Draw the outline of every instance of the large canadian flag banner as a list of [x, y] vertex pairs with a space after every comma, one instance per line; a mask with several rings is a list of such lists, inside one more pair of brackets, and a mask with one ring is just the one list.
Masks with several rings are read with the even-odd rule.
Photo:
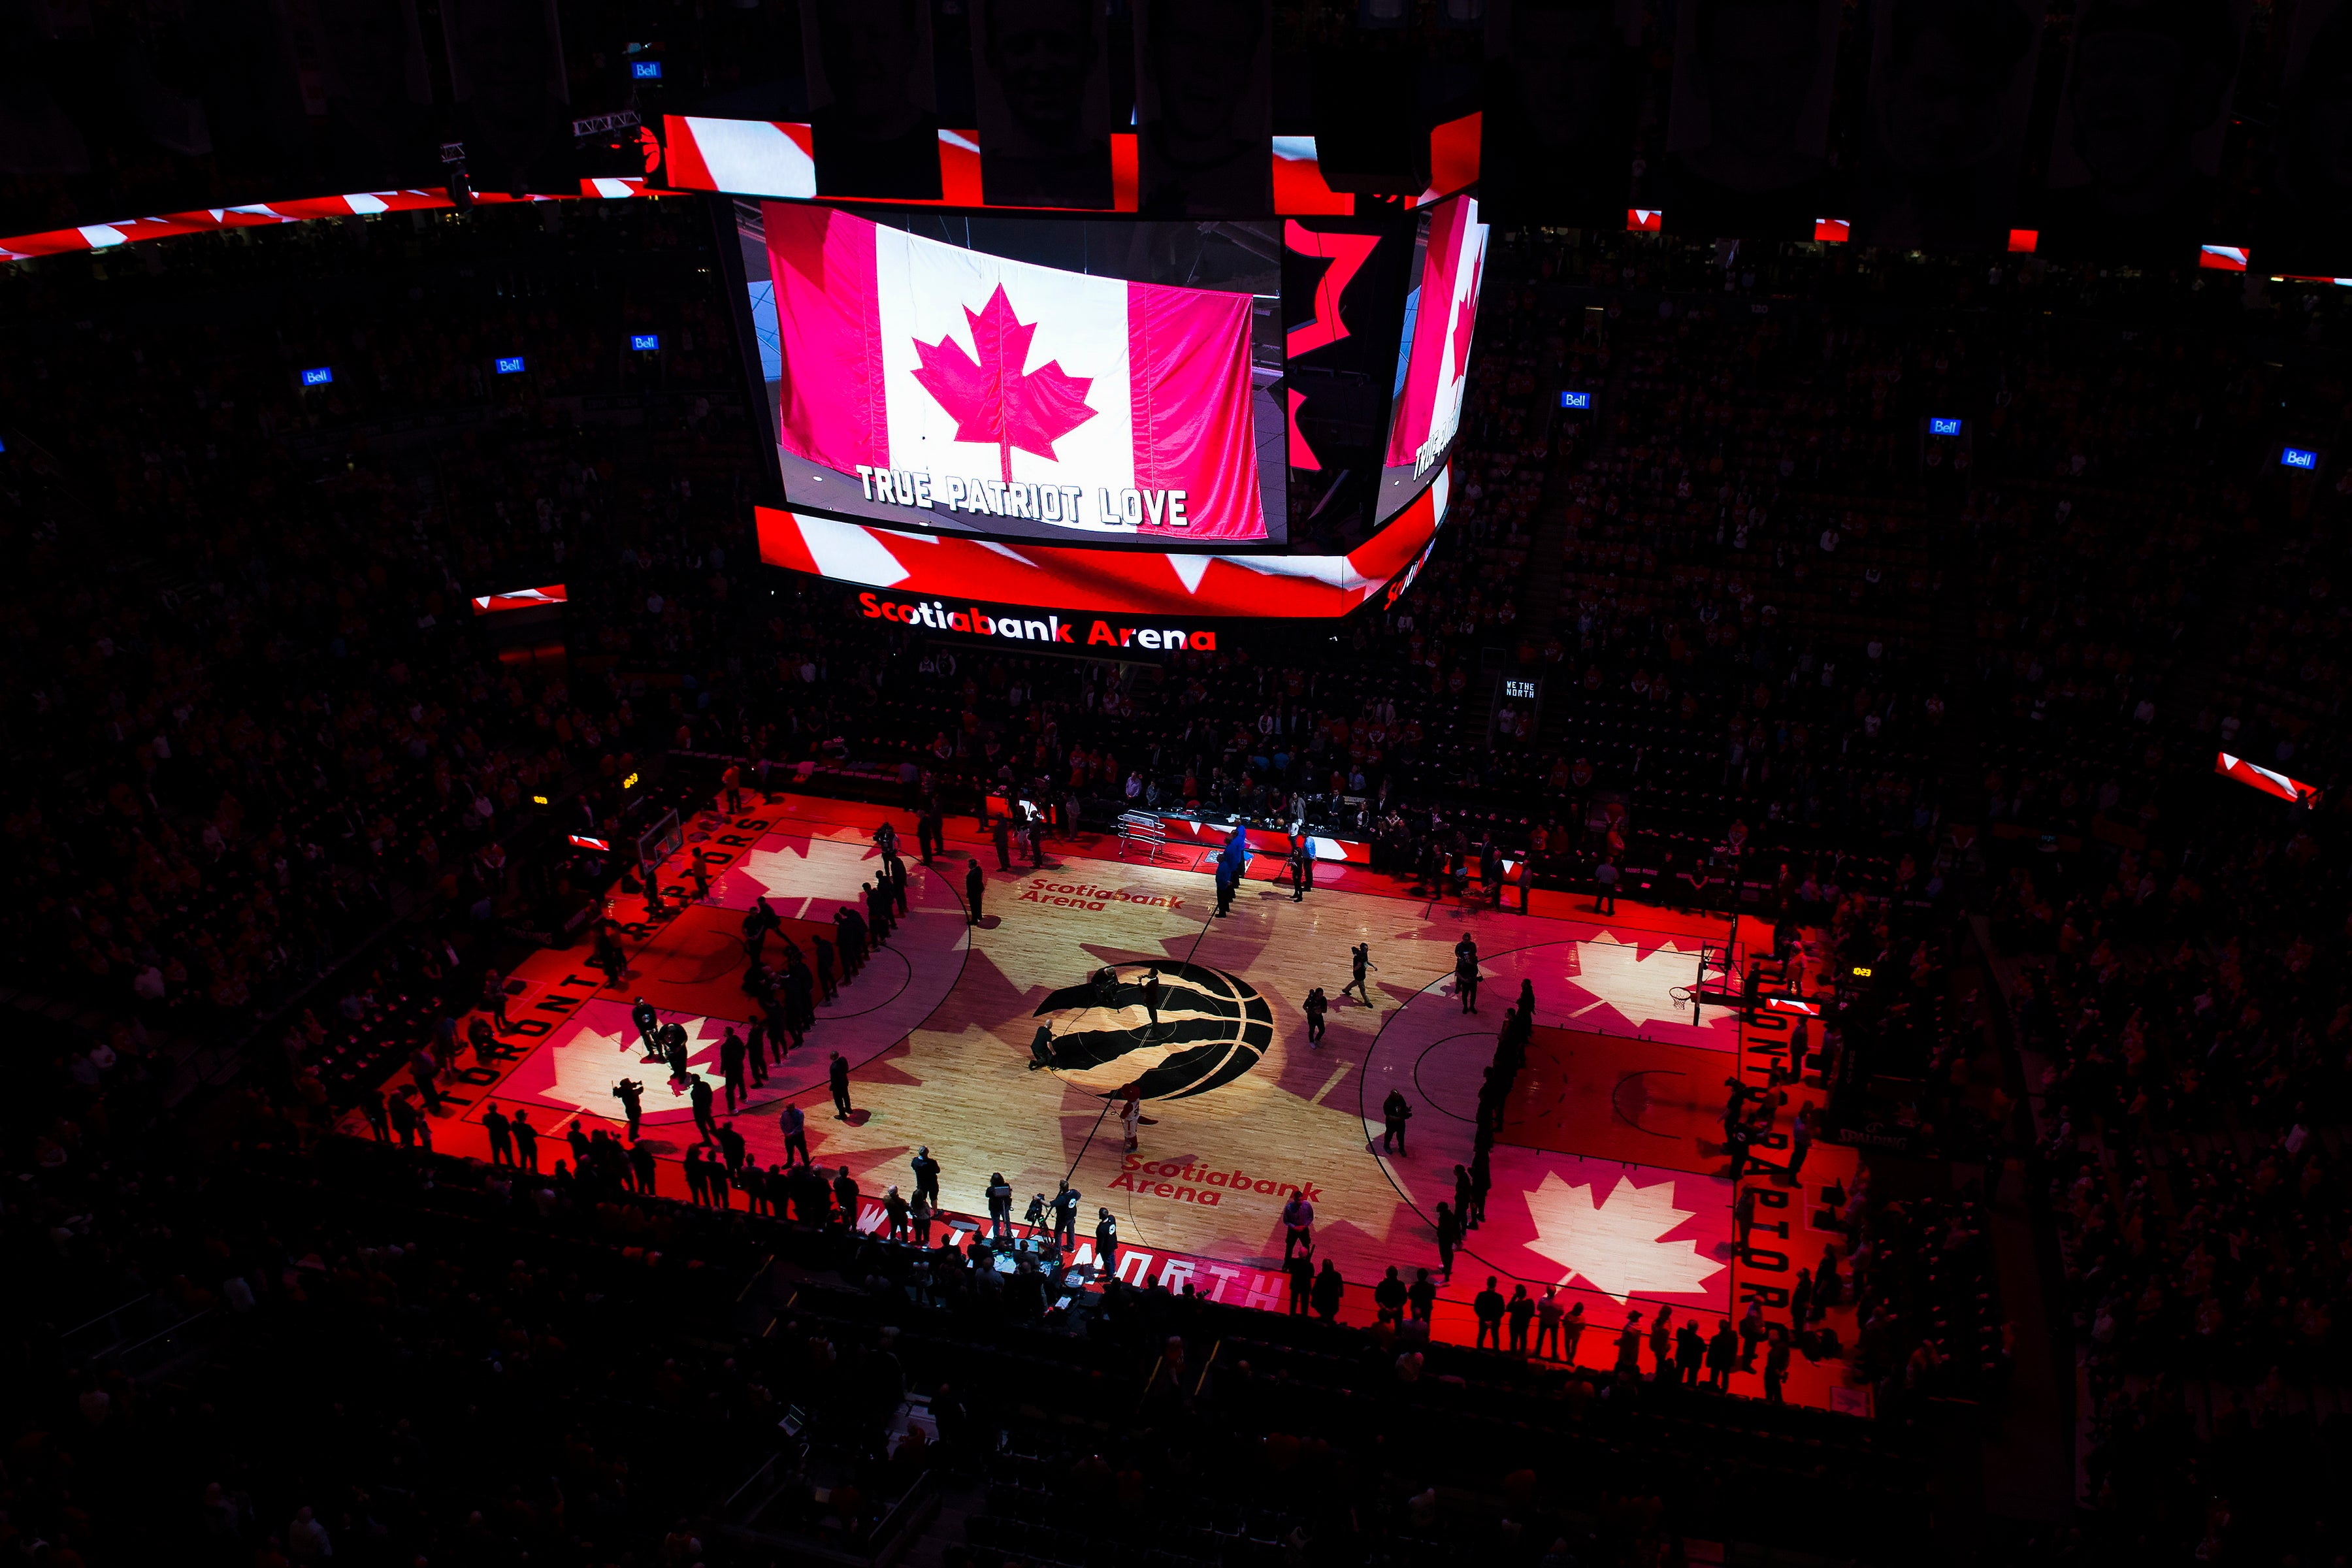
[[1459, 426], [1488, 228], [1479, 221], [1476, 199], [1465, 195], [1441, 204], [1431, 216], [1417, 309], [1385, 460], [1389, 468], [1411, 466], [1424, 473], [1444, 454]]
[[940, 244], [821, 205], [769, 205], [764, 212], [783, 373], [777, 416], [783, 451], [850, 478], [866, 498], [958, 514], [964, 526], [983, 527], [992, 513], [1097, 531], [1217, 542], [1266, 538], [1251, 415], [1251, 296], [1069, 273]]

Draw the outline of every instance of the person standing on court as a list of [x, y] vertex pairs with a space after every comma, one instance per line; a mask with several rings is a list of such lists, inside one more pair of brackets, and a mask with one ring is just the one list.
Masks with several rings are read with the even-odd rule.
[[1740, 1181], [1749, 1159], [1755, 1134], [1748, 1123], [1743, 1121], [1732, 1122], [1726, 1130], [1725, 1147], [1729, 1159], [1727, 1179], [1736, 1184]]
[[737, 1108], [740, 1100], [748, 1100], [747, 1077], [747, 1050], [743, 1041], [730, 1026], [724, 1032], [719, 1050], [720, 1068], [726, 1108], [730, 1115]]
[[1290, 1316], [1302, 1317], [1308, 1314], [1315, 1280], [1313, 1260], [1310, 1254], [1300, 1254], [1286, 1262], [1285, 1270], [1289, 1281], [1288, 1310]]
[[1477, 1012], [1476, 1000], [1479, 982], [1478, 955], [1475, 941], [1466, 932], [1456, 944], [1454, 950], [1456, 961], [1455, 971], [1457, 995], [1461, 1003], [1461, 1013], [1473, 1016]]
[[1314, 1249], [1312, 1232], [1315, 1213], [1313, 1205], [1305, 1195], [1303, 1190], [1294, 1187], [1280, 1214], [1286, 1229], [1285, 1258], [1286, 1263], [1294, 1247], [1303, 1248], [1311, 1255]]
[[1706, 1359], [1706, 1341], [1695, 1321], [1686, 1319], [1676, 1331], [1675, 1362], [1675, 1379], [1682, 1386], [1696, 1387], [1699, 1382]]
[[834, 944], [822, 935], [812, 938], [815, 953], [815, 974], [822, 1001], [829, 1005], [836, 999], [838, 992], [835, 977], [835, 952]]
[[940, 1206], [940, 1163], [929, 1154], [929, 1146], [919, 1146], [910, 1163], [916, 1194], [927, 1198], [934, 1211]]
[[1248, 854], [1245, 824], [1235, 823], [1219, 856], [1217, 883], [1218, 900], [1217, 915], [1228, 915], [1239, 883], [1245, 872]]
[[428, 1045], [419, 1045], [410, 1058], [411, 1076], [426, 1112], [438, 1112], [443, 1101], [436, 1081], [442, 1065]]
[[494, 1102], [485, 1112], [482, 1121], [488, 1137], [492, 1165], [512, 1164], [514, 1161], [510, 1121]]
[[1116, 1258], [1118, 1245], [1118, 1230], [1115, 1216], [1108, 1207], [1098, 1205], [1097, 1222], [1095, 1229], [1096, 1279], [1108, 1279], [1116, 1277]]
[[1781, 1325], [1775, 1324], [1770, 1328], [1763, 1377], [1765, 1403], [1769, 1405], [1783, 1405], [1782, 1387], [1788, 1377], [1791, 1363], [1791, 1348], [1789, 1334]]
[[496, 1017], [498, 1032], [502, 1035], [512, 1032], [507, 1011], [507, 992], [504, 978], [497, 969], [488, 969], [483, 975], [482, 1008]]
[[992, 822], [992, 833], [1000, 872], [1011, 873], [1014, 868], [1011, 858], [1011, 821], [1009, 816], [997, 815]]
[[980, 925], [982, 916], [982, 903], [985, 877], [977, 855], [968, 857], [968, 866], [965, 881], [969, 923], [975, 927]]
[[1502, 1326], [1506, 1310], [1506, 1300], [1496, 1289], [1496, 1276], [1487, 1276], [1484, 1289], [1474, 1297], [1473, 1306], [1476, 1325], [1475, 1349], [1493, 1349], [1498, 1352], [1503, 1349]]
[[617, 989], [626, 973], [626, 959], [614, 933], [612, 921], [599, 921], [596, 925], [593, 941], [592, 965], [606, 975], [605, 986]]
[[1794, 1119], [1789, 1142], [1789, 1155], [1784, 1175], [1790, 1185], [1798, 1184], [1801, 1169], [1807, 1158], [1812, 1138], [1811, 1120], [1813, 1108], [1809, 1100]]
[[917, 827], [919, 858], [926, 866], [931, 864], [935, 857], [944, 854], [943, 820], [936, 798], [927, 799], [918, 817]]
[[1346, 1284], [1332, 1260], [1328, 1258], [1323, 1260], [1320, 1271], [1315, 1277], [1312, 1289], [1312, 1302], [1316, 1314], [1328, 1322], [1337, 1321]]
[[631, 1016], [633, 1023], [639, 1032], [645, 1056], [651, 1057], [660, 1054], [657, 1041], [658, 1017], [656, 1010], [643, 996], [635, 998]]
[[1622, 1380], [1639, 1382], [1639, 1360], [1643, 1336], [1641, 1328], [1642, 1315], [1638, 1310], [1628, 1311], [1624, 1325], [1616, 1340], [1616, 1355], [1612, 1369]]
[[1572, 1365], [1576, 1362], [1580, 1344], [1585, 1328], [1584, 1303], [1577, 1300], [1559, 1319], [1559, 1359]]
[[1309, 840], [1303, 837], [1295, 840], [1289, 857], [1289, 863], [1294, 887], [1292, 901], [1302, 901], [1306, 891], [1311, 889], [1314, 861]]
[[625, 1077], [614, 1086], [612, 1093], [624, 1106], [628, 1138], [634, 1142], [640, 1138], [643, 1085], [635, 1080]]
[[849, 1067], [844, 1056], [838, 1050], [832, 1052], [828, 1068], [828, 1082], [838, 1120], [846, 1120], [852, 1112]]
[[1739, 1358], [1738, 1342], [1729, 1319], [1721, 1319], [1714, 1335], [1707, 1341], [1705, 1358], [1707, 1385], [1719, 1393], [1726, 1391], [1731, 1373], [1738, 1369]]
[[1378, 1322], [1392, 1327], [1402, 1326], [1408, 1300], [1408, 1289], [1396, 1265], [1387, 1267], [1383, 1279], [1375, 1286], [1374, 1294]]
[[1561, 1321], [1565, 1311], [1558, 1298], [1556, 1286], [1547, 1286], [1543, 1297], [1536, 1304], [1537, 1328], [1533, 1355], [1536, 1360], [1559, 1359]]
[[712, 1110], [714, 1096], [709, 1081], [700, 1073], [689, 1073], [688, 1077], [689, 1100], [701, 1142], [716, 1142], [716, 1124]]
[[867, 957], [867, 928], [863, 918], [846, 903], [836, 909], [834, 918], [844, 984], [854, 982], [857, 977]]
[[1013, 1190], [1001, 1173], [993, 1173], [985, 1193], [990, 1220], [990, 1235], [992, 1239], [1011, 1239]]
[[1536, 1303], [1528, 1297], [1526, 1284], [1516, 1284], [1512, 1297], [1505, 1307], [1508, 1324], [1509, 1352], [1524, 1357], [1528, 1353], [1529, 1325], [1537, 1311]]
[[1312, 988], [1301, 1006], [1307, 1023], [1307, 1037], [1310, 1047], [1318, 1048], [1326, 1028], [1326, 1018], [1330, 1005], [1320, 986]]
[[1075, 1236], [1077, 1213], [1081, 1194], [1063, 1180], [1051, 1205], [1053, 1218], [1053, 1237], [1057, 1247], [1061, 1248], [1066, 1258], [1075, 1252]]
[[1369, 959], [1369, 942], [1356, 944], [1350, 951], [1352, 972], [1351, 982], [1342, 989], [1342, 997], [1351, 993], [1359, 994], [1364, 1005], [1369, 1008], [1375, 1005], [1370, 998], [1367, 981], [1367, 971], [1376, 967]]
[[516, 1150], [516, 1164], [535, 1173], [538, 1170], [538, 1131], [530, 1122], [527, 1110], [519, 1110], [515, 1114], [511, 1130]]
[[1594, 874], [1596, 891], [1593, 911], [1598, 914], [1613, 915], [1616, 911], [1617, 893], [1621, 874], [1612, 858], [1604, 857], [1596, 868]]
[[1159, 1024], [1159, 1010], [1161, 994], [1161, 978], [1156, 964], [1148, 966], [1146, 973], [1139, 987], [1148, 1016], [1148, 1029], [1155, 1033]]
[[420, 1142], [428, 1153], [433, 1148], [430, 1121], [404, 1090], [388, 1100], [386, 1113], [390, 1127], [404, 1148], [416, 1146]]
[[688, 1075], [689, 1049], [683, 1026], [675, 1021], [660, 1026], [656, 1037], [662, 1055], [667, 1066], [673, 1085], [683, 1083]]
[[1383, 1152], [1392, 1152], [1401, 1158], [1407, 1157], [1406, 1143], [1406, 1123], [1412, 1115], [1412, 1107], [1399, 1089], [1392, 1089], [1383, 1103], [1384, 1133], [1381, 1141]]
[[1411, 1315], [1413, 1321], [1425, 1326], [1433, 1321], [1433, 1307], [1437, 1295], [1437, 1288], [1426, 1268], [1417, 1268], [1415, 1279], [1408, 1289], [1407, 1296]]

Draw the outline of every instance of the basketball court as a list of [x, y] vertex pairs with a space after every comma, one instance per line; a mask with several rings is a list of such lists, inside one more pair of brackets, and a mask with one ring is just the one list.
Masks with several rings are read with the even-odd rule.
[[[872, 831], [891, 816], [911, 876], [908, 915], [733, 1117], [761, 1164], [783, 1161], [778, 1111], [800, 1104], [818, 1164], [847, 1167], [869, 1196], [912, 1184], [908, 1163], [919, 1144], [941, 1163], [943, 1208], [977, 1215], [992, 1173], [1003, 1173], [1020, 1208], [1066, 1178], [1082, 1193], [1081, 1237], [1105, 1205], [1118, 1218], [1121, 1273], [1259, 1307], [1283, 1303], [1281, 1208], [1295, 1187], [1315, 1204], [1317, 1248], [1350, 1280], [1349, 1319], [1370, 1318], [1370, 1287], [1388, 1267], [1437, 1268], [1433, 1213], [1471, 1156], [1477, 1089], [1506, 1008], [1531, 985], [1538, 1026], [1491, 1155], [1493, 1191], [1444, 1290], [1437, 1324], [1444, 1338], [1470, 1338], [1468, 1301], [1490, 1275], [1584, 1304], [1581, 1363], [1606, 1366], [1626, 1313], [1666, 1307], [1708, 1330], [1756, 1300], [1783, 1321], [1789, 1283], [1842, 1236], [1820, 1226], [1822, 1188], [1852, 1178], [1850, 1152], [1818, 1144], [1795, 1186], [1770, 1149], [1743, 1180], [1759, 1192], [1759, 1232], [1738, 1247], [1720, 1122], [1727, 1079], [1760, 1083], [1789, 1037], [1689, 1003], [1704, 950], [1719, 965], [1769, 932], [1723, 915], [1680, 915], [1628, 902], [1609, 919], [1565, 895], [1538, 893], [1528, 914], [1428, 901], [1360, 866], [1326, 868], [1303, 903], [1255, 871], [1221, 920], [1201, 850], [1149, 865], [1120, 860], [1115, 838], [1049, 841], [1046, 865], [1003, 873], [971, 818], [951, 821], [950, 854], [934, 868], [918, 861], [908, 815], [797, 795], [732, 819], [706, 815], [687, 835], [717, 868], [707, 899], [630, 931], [628, 976], [613, 989], [578, 951], [541, 952], [518, 969], [509, 1011], [520, 1057], [473, 1068], [435, 1138], [444, 1151], [487, 1153], [478, 1119], [490, 1104], [529, 1110], [550, 1163], [574, 1118], [621, 1130], [613, 1085], [626, 1075], [645, 1084], [645, 1137], [663, 1161], [665, 1192], [696, 1134], [687, 1096], [642, 1049], [629, 1012], [639, 996], [687, 1030], [690, 1067], [719, 1087], [719, 1043], [757, 1009], [742, 988], [741, 913], [763, 896], [803, 950], [879, 868]], [[1841, 1363], [1797, 1360], [1786, 1397], [1820, 1407], [1864, 1409]], [[1145, 1091], [1139, 1148], [1126, 1152], [1110, 1096], [1131, 1079]], [[1454, 991], [1455, 945], [1475, 940], [1484, 981], [1473, 1015]], [[1402, 1153], [1381, 1149], [1381, 1106], [1393, 1089], [1413, 1109]], [[852, 1063], [854, 1115], [836, 1120], [824, 1082], [831, 1052]], [[1340, 996], [1357, 942], [1370, 943], [1372, 1005]], [[967, 923], [961, 890], [970, 855], [988, 868], [982, 921]], [[1302, 1002], [1318, 985], [1334, 1002], [1324, 1039], [1309, 1044]], [[1131, 985], [1150, 964], [1163, 969], [1156, 1027]], [[1124, 983], [1105, 1005], [1087, 982], [1106, 965]], [[1776, 1140], [1784, 1145], [1790, 1111], [1821, 1093], [1792, 1085]], [[1053, 1066], [1032, 1055], [1042, 1026]], [[1851, 1346], [1850, 1311], [1830, 1320]]]

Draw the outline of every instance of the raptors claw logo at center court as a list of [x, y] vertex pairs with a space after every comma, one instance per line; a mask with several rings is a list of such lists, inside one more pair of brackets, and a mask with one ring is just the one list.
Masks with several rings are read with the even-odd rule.
[[1100, 990], [1091, 983], [1052, 992], [1034, 1011], [1041, 1023], [1032, 1047], [1033, 1065], [1052, 1068], [1090, 1092], [1106, 1098], [1132, 1079], [1143, 1099], [1171, 1100], [1193, 1096], [1234, 1081], [1250, 1069], [1273, 1044], [1272, 1006], [1249, 984], [1227, 972], [1192, 963], [1160, 962], [1160, 988], [1156, 1027], [1150, 1022], [1141, 985], [1147, 965], [1113, 966], [1114, 983]]

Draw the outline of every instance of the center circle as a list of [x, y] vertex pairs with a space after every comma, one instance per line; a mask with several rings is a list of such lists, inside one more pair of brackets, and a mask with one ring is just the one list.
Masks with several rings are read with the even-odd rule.
[[[1132, 1083], [1139, 1099], [1179, 1099], [1213, 1089], [1248, 1071], [1273, 1044], [1271, 1006], [1249, 984], [1232, 973], [1181, 960], [1108, 965], [1084, 983], [1048, 993], [1033, 1013], [1038, 1027], [1030, 1047], [1032, 1066], [1050, 1068], [1076, 1088], [1106, 1097]], [[1159, 971], [1158, 1021], [1154, 1026], [1139, 984], [1149, 967]]]

